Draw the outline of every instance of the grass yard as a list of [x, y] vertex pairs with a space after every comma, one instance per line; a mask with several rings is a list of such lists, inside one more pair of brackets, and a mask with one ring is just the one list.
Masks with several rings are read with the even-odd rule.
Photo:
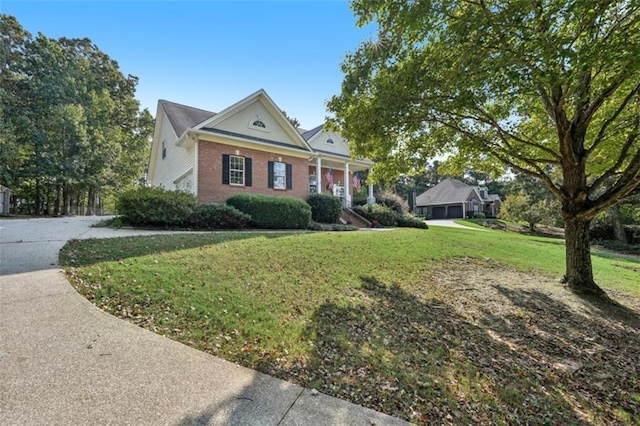
[[63, 247], [60, 258], [77, 290], [103, 310], [189, 345], [246, 366], [420, 424], [639, 424], [640, 418], [640, 262], [638, 258], [594, 252], [595, 279], [621, 304], [617, 307], [576, 297], [557, 282], [564, 270], [563, 241], [501, 232], [432, 227], [428, 230], [407, 229], [379, 232], [272, 234], [230, 233], [177, 235], [74, 241]]

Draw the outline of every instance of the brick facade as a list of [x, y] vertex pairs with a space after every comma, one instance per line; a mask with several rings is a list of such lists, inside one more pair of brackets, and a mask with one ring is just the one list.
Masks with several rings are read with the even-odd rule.
[[[267, 195], [293, 197], [305, 199], [309, 196], [309, 161], [305, 158], [293, 157], [245, 148], [241, 148], [218, 143], [198, 140], [198, 160], [197, 176], [198, 182], [197, 186], [199, 203], [223, 202], [232, 195], [239, 193], [251, 193]], [[238, 155], [252, 159], [252, 187], [228, 185], [222, 184], [222, 160], [223, 154]], [[281, 161], [292, 165], [292, 190], [279, 190], [268, 187], [268, 161]]]

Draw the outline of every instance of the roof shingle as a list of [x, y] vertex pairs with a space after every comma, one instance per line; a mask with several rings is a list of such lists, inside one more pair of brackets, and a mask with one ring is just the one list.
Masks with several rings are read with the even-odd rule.
[[167, 115], [168, 119], [176, 134], [179, 137], [187, 130], [216, 115], [216, 113], [176, 103], [164, 100], [159, 101]]
[[416, 206], [422, 206], [435, 205], [453, 203], [459, 203], [467, 200], [473, 189], [472, 187], [458, 180], [448, 178], [421, 194], [416, 199]]

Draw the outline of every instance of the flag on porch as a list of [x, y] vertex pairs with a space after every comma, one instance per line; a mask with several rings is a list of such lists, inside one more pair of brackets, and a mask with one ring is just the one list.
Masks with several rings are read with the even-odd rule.
[[356, 172], [353, 177], [352, 182], [353, 180], [353, 187], [355, 192], [359, 192], [361, 188], [361, 182], [359, 174], [359, 172]]
[[332, 168], [329, 168], [326, 174], [325, 173], [325, 178], [326, 178], [328, 182], [326, 188], [327, 190], [332, 191], [333, 189], [333, 183]]

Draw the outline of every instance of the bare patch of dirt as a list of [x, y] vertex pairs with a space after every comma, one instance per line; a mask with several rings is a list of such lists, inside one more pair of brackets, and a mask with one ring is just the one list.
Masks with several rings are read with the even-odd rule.
[[[548, 277], [525, 273], [488, 261], [464, 258], [451, 259], [430, 271], [430, 279], [443, 296], [443, 302], [462, 318], [483, 329], [488, 337], [503, 346], [505, 353], [497, 353], [472, 345], [465, 345], [463, 354], [476, 365], [481, 367], [491, 355], [493, 367], [484, 370], [485, 374], [494, 375], [496, 384], [504, 380], [506, 371], [515, 369], [522, 372], [522, 379], [539, 383], [531, 386], [531, 394], [555, 392], [573, 410], [574, 420], [590, 424], [638, 424], [640, 418], [640, 300], [636, 297], [620, 292], [607, 291], [616, 304], [599, 299], [587, 299], [578, 297], [557, 281]], [[509, 366], [504, 369], [494, 368], [501, 364]]]

